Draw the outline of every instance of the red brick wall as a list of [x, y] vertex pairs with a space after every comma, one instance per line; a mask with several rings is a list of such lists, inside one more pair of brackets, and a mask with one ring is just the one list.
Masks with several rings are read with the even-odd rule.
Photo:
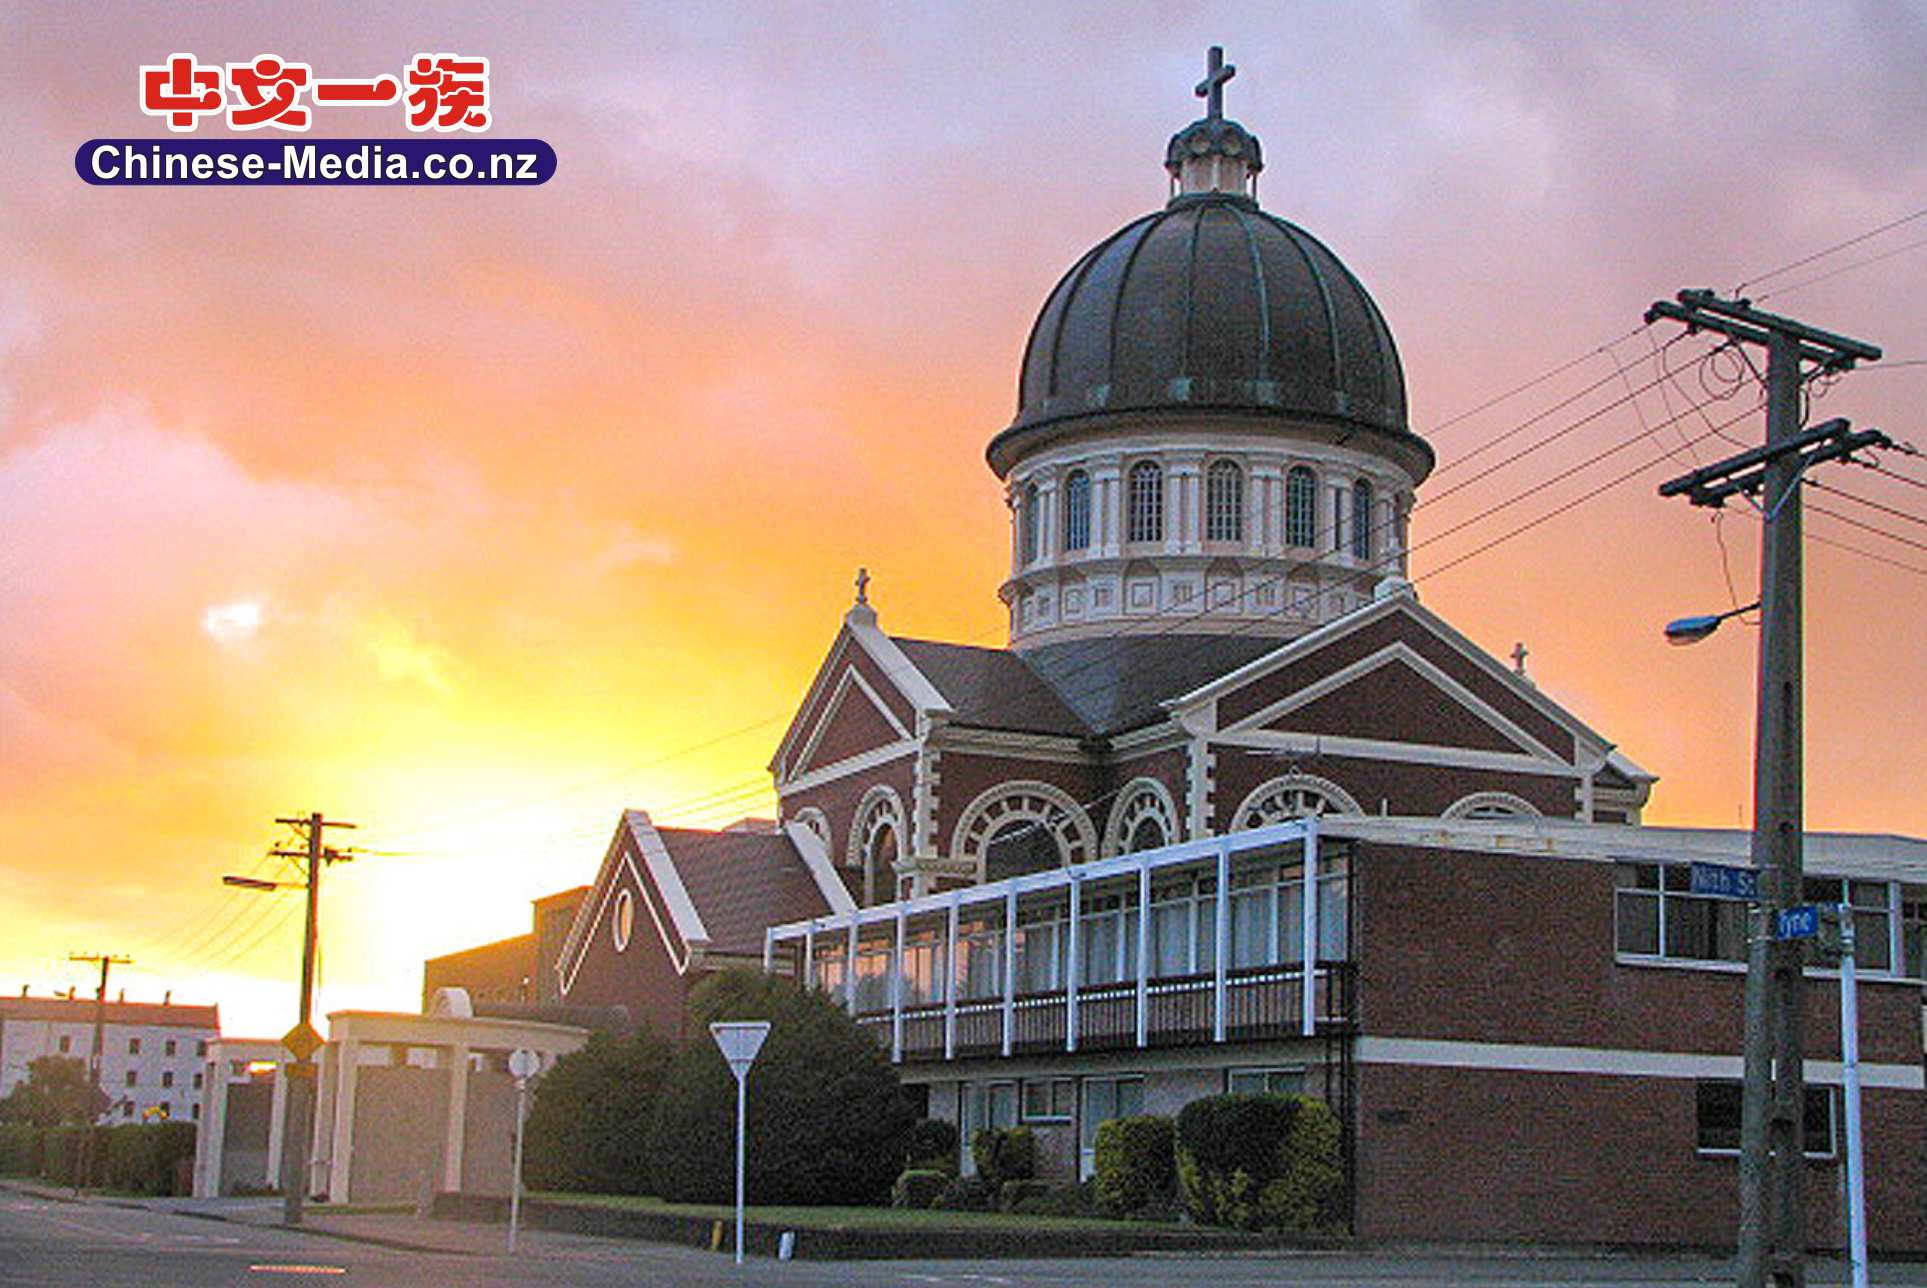
[[[1014, 756], [972, 754], [945, 750], [941, 756], [936, 845], [938, 854], [949, 855], [953, 831], [963, 812], [980, 794], [994, 786], [1017, 780], [1037, 780], [1060, 788], [1082, 805], [1092, 801], [1107, 790], [1106, 776], [1093, 765], [1022, 759]], [[1088, 811], [1100, 842], [1102, 809]]]
[[[1360, 1068], [1359, 1232], [1366, 1237], [1535, 1240], [1557, 1242], [1732, 1244], [1737, 1220], [1737, 1159], [1696, 1153], [1696, 1085], [1693, 1080], [1371, 1065]], [[1870, 1243], [1886, 1251], [1922, 1249], [1922, 1146], [1927, 1133], [1927, 1102], [1917, 1090], [1864, 1092]], [[1810, 1163], [1806, 1199], [1810, 1238], [1817, 1247], [1843, 1243], [1837, 1212], [1838, 1163]]]
[[1571, 778], [1327, 755], [1294, 758], [1215, 745], [1213, 827], [1220, 833], [1230, 830], [1236, 810], [1250, 792], [1269, 779], [1294, 771], [1328, 778], [1353, 795], [1366, 813], [1377, 814], [1383, 801], [1388, 812], [1397, 815], [1438, 815], [1461, 798], [1476, 792], [1505, 791], [1521, 796], [1550, 817], [1573, 817], [1576, 812], [1575, 780]]
[[[861, 773], [853, 774], [804, 790], [790, 792], [781, 797], [782, 817], [793, 820], [799, 810], [811, 806], [823, 810], [831, 825], [830, 858], [851, 889], [852, 896], [860, 901], [862, 893], [862, 872], [860, 866], [852, 869], [845, 866], [850, 834], [862, 796], [873, 786], [880, 784], [894, 788], [901, 799], [905, 812], [906, 828], [913, 826], [909, 815], [914, 808], [915, 753], [907, 753], [900, 758]], [[890, 882], [885, 879], [883, 893], [887, 896]], [[907, 851], [910, 839], [907, 833], [903, 839]]]
[[1137, 778], [1146, 777], [1159, 781], [1170, 794], [1175, 810], [1174, 824], [1177, 832], [1169, 839], [1174, 843], [1186, 838], [1188, 811], [1188, 780], [1189, 752], [1185, 745], [1133, 758], [1116, 760], [1110, 767], [1100, 790], [1108, 794], [1091, 813], [1093, 825], [1102, 841], [1111, 814], [1119, 802], [1119, 793], [1124, 786]]
[[[1743, 975], [1738, 972], [1617, 964], [1614, 950], [1613, 867], [1605, 863], [1361, 844], [1354, 849], [1354, 938], [1360, 969], [1358, 996], [1364, 1030], [1372, 1035], [1727, 1054], [1741, 1050]], [[1918, 1064], [1923, 1060], [1920, 987], [1865, 981], [1860, 991], [1863, 1061]], [[1807, 983], [1806, 1047], [1811, 1058], [1838, 1059], [1838, 990], [1834, 981], [1814, 977]]]
[[[668, 925], [668, 917], [643, 865], [635, 867], [643, 876], [639, 886], [627, 865], [618, 866], [609, 898], [595, 903], [597, 919], [587, 949], [575, 971], [562, 998], [568, 1003], [627, 1007], [632, 1019], [663, 1035], [680, 1038], [686, 1029], [685, 1008], [688, 981], [678, 973], [650, 912], [651, 905]], [[616, 952], [610, 921], [613, 914], [614, 891], [627, 888], [637, 901], [632, 935], [625, 951]], [[589, 897], [598, 901], [599, 892]]]
[[1397, 611], [1221, 698], [1218, 704], [1219, 728], [1227, 727], [1318, 680], [1393, 643], [1401, 641], [1562, 757], [1570, 759], [1575, 752], [1572, 736], [1520, 696], [1404, 614]]
[[[863, 676], [907, 731], [915, 733], [916, 712], [897, 686], [897, 679], [887, 675], [849, 635], [846, 630], [832, 647], [819, 674], [820, 682], [798, 711], [786, 736], [794, 735], [796, 743], [788, 749], [786, 766], [791, 773], [797, 772], [794, 760], [833, 696], [842, 673], [852, 667]], [[819, 752], [816, 761], [823, 764], [838, 757]]]

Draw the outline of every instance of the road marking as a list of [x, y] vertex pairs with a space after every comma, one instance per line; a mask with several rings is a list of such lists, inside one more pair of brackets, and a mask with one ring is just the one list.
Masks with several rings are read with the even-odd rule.
[[341, 1275], [346, 1273], [344, 1267], [336, 1266], [293, 1264], [270, 1264], [263, 1263], [249, 1265], [250, 1273], [296, 1274], [309, 1275]]

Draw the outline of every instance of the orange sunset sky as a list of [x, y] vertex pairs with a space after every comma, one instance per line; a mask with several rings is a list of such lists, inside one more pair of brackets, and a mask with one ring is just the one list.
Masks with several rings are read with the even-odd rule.
[[[1263, 205], [1325, 239], [1375, 294], [1402, 348], [1414, 417], [1446, 467], [1420, 493], [1412, 568], [1423, 599], [1496, 655], [1524, 640], [1535, 680], [1660, 777], [1647, 821], [1732, 826], [1749, 821], [1754, 632], [1734, 625], [1690, 651], [1662, 644], [1667, 618], [1722, 609], [1753, 597], [1758, 523], [1658, 499], [1659, 480], [1759, 440], [1763, 423], [1704, 338], [1677, 342], [1669, 325], [1634, 334], [1646, 305], [1685, 286], [1751, 287], [1764, 305], [1885, 347], [1888, 358], [1832, 386], [1816, 408], [1927, 446], [1927, 6], [1912, 4], [1154, 4], [416, 6], [4, 4], [0, 22], [0, 988], [90, 986], [69, 951], [129, 953], [128, 996], [220, 1003], [228, 1033], [280, 1034], [294, 1019], [299, 897], [224, 890], [222, 873], [273, 875], [274, 816], [316, 810], [357, 822], [365, 857], [327, 873], [322, 1008], [416, 1006], [422, 957], [526, 930], [530, 897], [591, 879], [622, 807], [700, 826], [770, 809], [764, 766], [867, 564], [886, 630], [1000, 644], [1007, 513], [981, 449], [1010, 418], [1023, 339], [1050, 285], [1092, 243], [1165, 200], [1164, 141], [1199, 113], [1190, 90], [1214, 41], [1238, 67], [1226, 108], [1264, 140]], [[495, 135], [549, 140], [559, 169], [543, 188], [102, 188], [78, 181], [72, 156], [87, 138], [164, 136], [137, 108], [137, 68], [183, 50], [217, 63], [273, 52], [340, 76], [374, 75], [430, 49], [490, 57]], [[1927, 834], [1918, 729], [1927, 697], [1927, 489], [1834, 466], [1810, 529], [1808, 554], [1808, 816], [1811, 827]], [[402, 136], [402, 116], [367, 111], [317, 131]], [[1642, 465], [1635, 477], [1498, 545], [1486, 544]], [[1561, 375], [1470, 417], [1461, 413], [1582, 355]], [[1575, 400], [1461, 467], [1455, 461], [1571, 397]], [[1894, 470], [1927, 481], [1927, 459], [1886, 455]], [[1505, 469], [1483, 470], [1598, 411]]]

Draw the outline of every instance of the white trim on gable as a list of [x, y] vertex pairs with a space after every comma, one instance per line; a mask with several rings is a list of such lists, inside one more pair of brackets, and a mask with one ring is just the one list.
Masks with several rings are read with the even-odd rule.
[[822, 896], [832, 915], [844, 915], [856, 911], [856, 904], [834, 867], [829, 853], [820, 836], [807, 825], [792, 821], [783, 824], [783, 832], [799, 855]]
[[917, 752], [923, 744], [915, 739], [906, 739], [884, 745], [808, 771], [776, 783], [779, 796], [810, 789], [822, 784], [872, 769]]
[[[571, 990], [589, 948], [620, 883], [618, 879], [626, 868], [643, 905], [648, 910], [671, 963], [679, 974], [686, 974], [701, 965], [709, 947], [709, 936], [654, 825], [643, 810], [625, 810], [597, 876], [592, 894], [583, 902], [557, 960], [556, 969], [564, 997]], [[645, 883], [634, 859], [639, 852], [651, 879]]]
[[[862, 603], [852, 606], [844, 615], [843, 626], [797, 710], [799, 720], [838, 671], [848, 641], [854, 641], [913, 708], [920, 727], [927, 715], [950, 716], [955, 711], [931, 681], [907, 658], [898, 645], [878, 628], [875, 610]], [[793, 720], [766, 767], [782, 782], [787, 771], [791, 748], [809, 732]], [[869, 690], [873, 698], [878, 697], [873, 688]]]
[[1528, 755], [1570, 769], [1568, 762], [1403, 641], [1395, 641], [1376, 652], [1359, 659], [1283, 697], [1229, 727], [1223, 732], [1258, 732], [1265, 725], [1326, 696], [1375, 671], [1401, 662]]
[[1614, 757], [1630, 772], [1649, 782], [1657, 779], [1615, 751], [1613, 744], [1574, 714], [1518, 675], [1418, 601], [1416, 594], [1408, 590], [1381, 599], [1310, 632], [1182, 696], [1162, 703], [1179, 720], [1261, 677], [1316, 652], [1335, 641], [1396, 612], [1408, 616], [1548, 720], [1574, 734], [1576, 764]]
[[[911, 738], [911, 734], [870, 683], [855, 666], [846, 666], [842, 671], [819, 716], [794, 759], [795, 768], [807, 766], [825, 734], [846, 703], [852, 686], [856, 687], [897, 736], [898, 741]], [[805, 769], [799, 777], [812, 771]]]

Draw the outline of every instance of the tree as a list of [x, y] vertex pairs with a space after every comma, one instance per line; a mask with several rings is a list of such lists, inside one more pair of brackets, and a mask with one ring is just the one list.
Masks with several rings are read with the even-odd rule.
[[77, 1058], [49, 1055], [30, 1060], [28, 1080], [17, 1085], [0, 1104], [0, 1121], [29, 1123], [41, 1127], [92, 1122], [107, 1110], [109, 1102], [105, 1095], [93, 1087], [85, 1064]]
[[735, 1086], [733, 1076], [703, 1029], [715, 1020], [761, 1019], [771, 1022], [771, 1031], [748, 1078], [747, 1191], [751, 1202], [762, 1204], [851, 1204], [884, 1202], [903, 1163], [916, 1113], [903, 1095], [897, 1073], [876, 1041], [831, 1000], [784, 979], [744, 970], [711, 976], [693, 994], [689, 1005], [700, 1036], [680, 1052], [658, 1105], [649, 1145], [658, 1194], [673, 1201], [723, 1202], [733, 1195]]
[[562, 1057], [537, 1083], [525, 1128], [525, 1173], [533, 1187], [598, 1192], [641, 1193], [647, 1190], [647, 1132], [672, 1059], [672, 1047], [646, 1029], [620, 1036], [596, 1033], [583, 1048]]

